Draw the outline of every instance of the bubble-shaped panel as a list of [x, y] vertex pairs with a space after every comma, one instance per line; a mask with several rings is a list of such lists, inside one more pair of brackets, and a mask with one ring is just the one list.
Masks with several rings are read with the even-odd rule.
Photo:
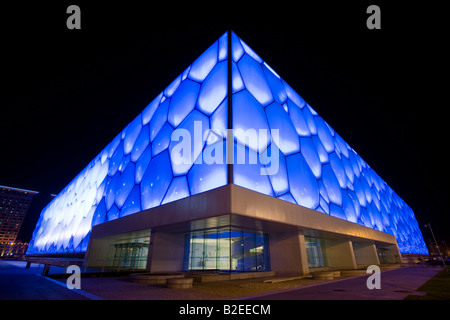
[[[213, 162], [209, 164], [205, 162], [194, 164], [190, 170], [188, 174], [188, 178], [190, 190], [191, 195], [193, 195], [217, 188], [226, 184], [227, 182], [227, 165], [224, 157], [221, 160]], [[226, 141], [220, 141], [216, 143], [205, 148], [204, 153], [210, 152], [210, 149], [215, 149], [216, 150], [222, 149], [222, 155], [225, 156], [226, 154]]]
[[246, 54], [241, 59], [238, 64], [238, 67], [243, 80], [246, 87], [249, 91], [256, 99], [261, 105], [266, 106], [273, 101], [273, 97], [269, 86], [267, 83], [264, 73], [260, 64], [251, 57]]
[[213, 69], [217, 62], [218, 56], [218, 40], [213, 45], [208, 48], [200, 57], [195, 60], [191, 67], [189, 74], [189, 78], [198, 82], [203, 82], [210, 72]]
[[168, 115], [168, 120], [170, 124], [174, 127], [178, 126], [193, 109], [194, 109], [197, 99], [200, 88], [200, 84], [196, 82], [187, 79], [183, 81], [174, 94], [171, 99]]
[[164, 151], [151, 160], [142, 179], [141, 186], [141, 204], [143, 210], [151, 208], [160, 205], [163, 198], [172, 179], [172, 173], [168, 151]]
[[186, 174], [200, 155], [203, 149], [205, 143], [204, 138], [205, 133], [209, 128], [209, 121], [207, 117], [197, 110], [193, 110], [191, 113], [180, 125], [172, 135], [172, 140], [169, 146], [171, 164], [174, 175], [182, 175]]
[[315, 209], [319, 204], [319, 190], [316, 178], [301, 154], [299, 153], [286, 157], [287, 168], [290, 188], [291, 193], [298, 204], [311, 209]]
[[272, 136], [274, 135], [273, 131], [278, 129], [278, 146], [284, 155], [292, 154], [300, 151], [300, 147], [299, 140], [294, 127], [292, 123], [289, 118], [289, 116], [282, 106], [276, 102], [274, 102], [268, 106], [265, 110], [267, 117]]
[[268, 125], [266, 116], [263, 107], [258, 102], [246, 89], [233, 95], [233, 132], [236, 140], [243, 145], [245, 145], [256, 151], [261, 152], [265, 150], [270, 142], [270, 129]]
[[227, 95], [227, 62], [225, 61], [217, 64], [217, 66], [212, 70], [210, 74], [205, 80], [200, 90], [198, 101], [198, 109], [207, 115], [211, 115], [214, 111], [225, 98]]
[[[233, 178], [234, 184], [268, 195], [273, 195], [273, 192], [269, 178], [266, 172], [265, 166], [261, 163], [260, 158], [256, 152], [239, 144], [235, 144], [235, 150], [234, 154], [236, 158], [233, 170]], [[244, 161], [240, 161], [237, 159], [245, 159]]]

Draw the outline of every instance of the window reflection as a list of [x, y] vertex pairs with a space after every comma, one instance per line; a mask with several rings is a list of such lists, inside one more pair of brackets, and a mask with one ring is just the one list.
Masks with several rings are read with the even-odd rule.
[[237, 271], [241, 272], [246, 271], [265, 271], [270, 270], [269, 262], [268, 241], [268, 236], [260, 232], [247, 232], [247, 231], [228, 228], [222, 228], [220, 229], [212, 229], [192, 232], [186, 236], [185, 257], [185, 270], [210, 270]]

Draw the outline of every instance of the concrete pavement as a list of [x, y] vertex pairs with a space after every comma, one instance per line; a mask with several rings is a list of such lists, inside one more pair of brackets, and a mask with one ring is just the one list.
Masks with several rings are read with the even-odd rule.
[[414, 266], [384, 271], [381, 272], [380, 279], [381, 289], [368, 289], [366, 283], [370, 275], [366, 275], [341, 279], [315, 285], [312, 285], [294, 289], [289, 289], [284, 291], [241, 298], [243, 300], [249, 299], [250, 300], [401, 300], [410, 294], [416, 294], [420, 295], [425, 293], [415, 291], [422, 285], [440, 271], [443, 267], [435, 266], [419, 266]]
[[[76, 300], [101, 299], [96, 294], [108, 299], [116, 300], [131, 299], [172, 299], [199, 299], [202, 295], [194, 289], [176, 290], [155, 286], [151, 286], [129, 282], [126, 278], [83, 278], [82, 290], [69, 290], [66, 286], [64, 280], [55, 280], [41, 276], [44, 266], [33, 264], [30, 269], [25, 269], [26, 262], [0, 260], [0, 300]], [[381, 289], [369, 290], [366, 285], [367, 278], [371, 275], [345, 278], [260, 295], [243, 297], [237, 300], [249, 299], [254, 300], [402, 300], [409, 294], [421, 294], [417, 289], [442, 269], [441, 267], [430, 267], [414, 266], [385, 271], [380, 273]], [[50, 273], [64, 273], [64, 268], [58, 267], [51, 267]], [[220, 281], [214, 285], [221, 286]]]
[[[45, 265], [32, 264], [29, 269], [25, 269], [26, 262], [18, 261], [5, 261], [0, 260], [0, 300], [89, 300], [96, 297], [79, 290], [69, 290], [64, 283], [59, 282], [41, 275]], [[49, 273], [64, 273], [64, 268], [58, 267], [51, 267]]]

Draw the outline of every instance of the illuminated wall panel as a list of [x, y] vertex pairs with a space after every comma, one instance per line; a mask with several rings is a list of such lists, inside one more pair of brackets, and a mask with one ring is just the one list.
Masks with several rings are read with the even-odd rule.
[[[227, 81], [228, 33], [225, 33], [149, 104], [77, 177], [62, 190], [42, 212], [37, 224], [27, 254], [73, 253], [86, 251], [92, 226], [199, 193], [228, 184], [225, 164], [193, 163], [197, 158], [218, 144], [222, 149], [225, 144], [227, 117]], [[193, 140], [192, 153], [185, 163], [177, 164], [174, 158], [177, 154], [168, 152], [172, 149], [171, 140], [172, 133], [177, 129], [185, 129], [194, 135], [194, 121], [198, 121], [202, 124], [203, 132], [212, 128], [217, 134], [205, 141], [201, 138]]]
[[[280, 170], [268, 180], [271, 184], [272, 191], [261, 187], [261, 182], [256, 183], [253, 171], [238, 168], [243, 164], [234, 164], [234, 184], [266, 194], [346, 220], [394, 235], [397, 239], [401, 253], [428, 253], [412, 210], [328, 124], [316, 111], [271, 68], [236, 35], [232, 34], [233, 124], [233, 128], [244, 128], [278, 130], [279, 138], [277, 142], [272, 135], [254, 142], [252, 146], [243, 139], [244, 133], [235, 134], [235, 141], [258, 151], [263, 160], [265, 156], [266, 148], [275, 143], [283, 156], [279, 156]], [[253, 184], [249, 182], [255, 180]]]
[[[86, 251], [91, 230], [93, 226], [232, 183], [292, 203], [394, 235], [402, 253], [428, 253], [412, 210], [328, 124], [324, 119], [257, 54], [235, 34], [231, 33], [231, 48], [228, 54], [228, 33], [225, 33], [165, 89], [89, 163], [87, 167], [44, 208], [37, 224], [27, 254], [73, 253]], [[226, 137], [230, 110], [234, 137], [235, 161], [232, 168], [232, 181], [228, 181], [226, 158]], [[192, 152], [186, 153], [177, 149], [179, 140], [173, 139], [183, 131], [193, 137], [189, 142]], [[275, 160], [273, 155], [277, 155], [277, 171], [270, 172]], [[252, 129], [256, 134], [256, 140], [247, 131]], [[243, 155], [245, 163], [239, 162], [238, 155]], [[230, 98], [232, 110], [227, 109]]]

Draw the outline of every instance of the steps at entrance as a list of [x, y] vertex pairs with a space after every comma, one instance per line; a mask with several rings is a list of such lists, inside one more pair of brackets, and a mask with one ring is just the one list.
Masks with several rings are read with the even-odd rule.
[[229, 280], [248, 279], [266, 277], [270, 277], [275, 276], [275, 271], [267, 271], [263, 272], [250, 272], [236, 273], [224, 274], [210, 273], [206, 274], [202, 273], [193, 274], [189, 274], [189, 277], [194, 279], [194, 282], [203, 282], [224, 281]]

